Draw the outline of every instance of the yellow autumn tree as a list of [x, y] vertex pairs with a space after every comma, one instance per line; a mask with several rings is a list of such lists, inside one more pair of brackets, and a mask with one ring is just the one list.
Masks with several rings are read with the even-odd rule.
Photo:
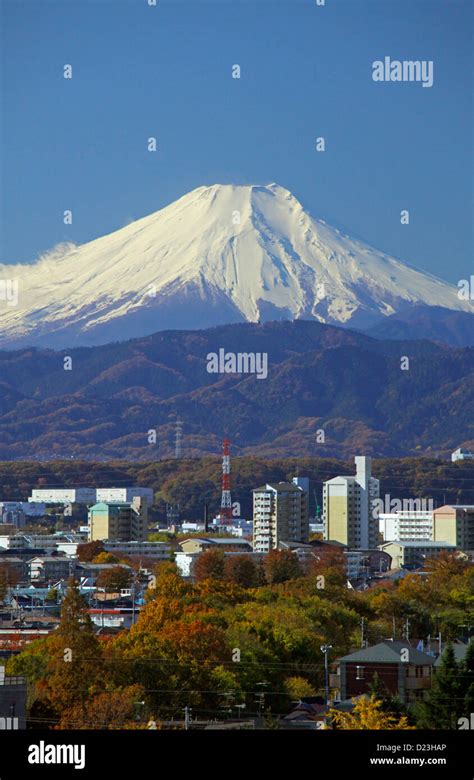
[[383, 711], [382, 706], [382, 702], [372, 695], [371, 697], [364, 696], [359, 699], [352, 712], [344, 712], [334, 709], [330, 709], [328, 714], [332, 722], [334, 728], [340, 730], [413, 730], [414, 726], [410, 726], [406, 716], [398, 717]]

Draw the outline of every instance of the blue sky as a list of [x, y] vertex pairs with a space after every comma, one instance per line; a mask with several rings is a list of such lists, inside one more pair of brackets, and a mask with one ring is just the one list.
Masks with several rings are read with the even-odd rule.
[[[454, 282], [473, 273], [473, 196], [473, 3], [469, 0], [328, 0], [322, 8], [313, 0], [217, 0], [213, 2], [157, 0], [157, 7], [149, 7], [146, 0], [2, 0], [2, 95], [1, 262], [27, 262], [64, 239], [82, 243], [112, 231], [163, 206], [197, 186], [216, 182], [257, 183], [276, 182], [290, 189], [313, 214], [422, 269]], [[384, 58], [434, 60], [434, 85], [430, 90], [418, 84], [373, 83], [372, 61]], [[316, 136], [326, 138], [326, 151], [318, 154], [314, 149]], [[157, 136], [158, 152], [147, 152], [147, 137]], [[63, 210], [73, 209], [73, 225], [63, 225]], [[410, 225], [400, 225], [400, 210], [410, 210]], [[64, 63], [73, 65], [73, 79], [63, 79]], [[241, 80], [230, 77], [233, 63], [241, 66]]]

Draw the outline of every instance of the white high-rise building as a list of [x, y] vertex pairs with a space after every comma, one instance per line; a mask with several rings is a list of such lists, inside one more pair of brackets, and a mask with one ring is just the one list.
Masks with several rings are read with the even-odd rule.
[[356, 476], [338, 476], [323, 483], [323, 516], [325, 527], [325, 539], [339, 542], [353, 549], [372, 549], [376, 547], [378, 542], [378, 523], [375, 503], [379, 496], [379, 481], [371, 475], [371, 458], [364, 456], [355, 456]]
[[308, 512], [308, 494], [303, 488], [292, 483], [282, 482], [278, 483], [268, 483], [258, 488], [253, 491], [253, 546], [254, 552], [266, 553], [278, 547], [279, 542], [284, 541], [307, 542], [309, 535]]

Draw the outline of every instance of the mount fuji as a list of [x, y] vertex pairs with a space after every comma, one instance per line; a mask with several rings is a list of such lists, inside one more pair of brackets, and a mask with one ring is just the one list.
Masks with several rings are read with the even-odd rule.
[[11, 306], [2, 301], [0, 308], [0, 347], [9, 349], [30, 346], [59, 348], [98, 345], [146, 335], [165, 329], [193, 329], [233, 323], [289, 319], [313, 319], [322, 323], [366, 329], [409, 306], [422, 305], [472, 312], [472, 304], [458, 299], [457, 288], [350, 237], [309, 215], [290, 192], [279, 185], [249, 186], [217, 185], [199, 187], [162, 209], [112, 233], [82, 245], [61, 244], [29, 265], [0, 265], [0, 278], [18, 279], [18, 304]]

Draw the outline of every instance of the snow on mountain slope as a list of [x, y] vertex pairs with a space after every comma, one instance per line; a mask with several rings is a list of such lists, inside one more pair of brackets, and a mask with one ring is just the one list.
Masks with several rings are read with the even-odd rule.
[[456, 288], [347, 236], [309, 215], [290, 192], [274, 183], [266, 186], [212, 185], [197, 188], [170, 205], [111, 234], [79, 246], [62, 244], [30, 265], [0, 266], [0, 279], [19, 279], [19, 298], [17, 307], [0, 302], [0, 347], [8, 348], [35, 345], [57, 347], [100, 344], [147, 334], [167, 328], [201, 328], [223, 323], [288, 318], [313, 318], [325, 323], [365, 327], [413, 303], [470, 311], [470, 303], [458, 300]]

